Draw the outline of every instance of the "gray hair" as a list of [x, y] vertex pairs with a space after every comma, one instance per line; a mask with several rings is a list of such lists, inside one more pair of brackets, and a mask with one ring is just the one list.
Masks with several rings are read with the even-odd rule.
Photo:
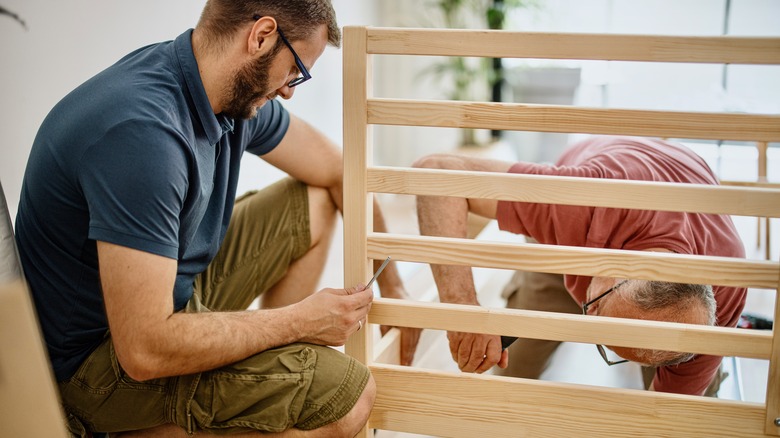
[[[671, 311], [676, 320], [683, 320], [685, 315], [702, 311], [706, 312], [707, 325], [716, 325], [716, 303], [712, 287], [708, 285], [652, 281], [634, 280], [631, 288], [624, 288], [621, 295], [639, 308], [647, 311], [662, 310]], [[695, 354], [651, 349], [634, 349], [638, 362], [658, 367], [674, 365], [682, 363], [692, 359]]]
[[712, 287], [708, 285], [679, 283], [656, 281], [633, 281], [634, 286], [626, 291], [628, 296], [624, 295], [642, 310], [654, 310], [667, 309], [676, 310], [678, 314], [685, 314], [699, 307], [704, 309], [707, 314], [708, 325], [714, 325], [716, 321], [716, 303]]

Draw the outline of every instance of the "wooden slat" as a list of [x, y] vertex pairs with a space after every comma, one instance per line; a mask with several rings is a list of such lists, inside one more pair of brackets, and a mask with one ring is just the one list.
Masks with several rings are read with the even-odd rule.
[[388, 365], [375, 365], [370, 368], [377, 383], [377, 398], [369, 421], [370, 427], [437, 436], [459, 438], [488, 437], [701, 437], [750, 437], [763, 434], [764, 410], [762, 405], [709, 398], [607, 388], [587, 387], [578, 385], [485, 375], [459, 374]]
[[774, 189], [780, 189], [780, 183], [772, 182], [764, 182], [744, 181], [723, 180], [719, 181], [721, 186], [749, 187], [767, 188]]
[[373, 233], [368, 236], [368, 256], [374, 258], [392, 256], [394, 260], [435, 264], [458, 265], [590, 276], [618, 277], [727, 286], [767, 288], [774, 289], [778, 287], [778, 263], [771, 261], [761, 261], [733, 258], [676, 254], [672, 253], [622, 250], [520, 243], [508, 243], [426, 236], [415, 236], [384, 233]]
[[780, 329], [777, 324], [780, 319], [780, 287], [775, 299], [773, 335], [771, 355], [768, 374], [766, 390], [766, 408], [765, 431], [766, 435], [771, 435], [780, 436]]
[[400, 364], [401, 352], [401, 332], [398, 328], [393, 327], [383, 336], [374, 348], [374, 362], [397, 365]]
[[723, 187], [708, 185], [619, 180], [497, 173], [431, 169], [373, 167], [368, 170], [368, 190], [373, 192], [441, 196], [452, 196], [526, 202], [653, 210], [676, 211], [754, 216], [780, 217], [780, 190], [754, 187]]
[[[367, 256], [365, 243], [367, 234], [372, 223], [366, 187], [366, 175], [364, 170], [370, 160], [368, 147], [369, 135], [365, 117], [366, 108], [365, 103], [368, 96], [370, 73], [369, 63], [365, 45], [365, 28], [350, 28], [345, 31], [344, 62], [344, 147], [349, 152], [344, 154], [345, 186], [356, 188], [344, 192], [344, 279], [346, 285], [351, 286], [358, 284], [370, 276], [370, 261]], [[369, 330], [357, 331], [348, 341], [345, 351], [367, 365], [372, 358], [371, 347], [372, 336]]]
[[764, 331], [629, 319], [577, 315], [525, 310], [489, 308], [441, 303], [421, 303], [377, 298], [371, 308], [372, 323], [408, 327], [514, 336], [528, 338], [676, 351], [703, 354], [769, 359], [772, 349], [772, 338], [770, 333]]
[[389, 28], [368, 28], [368, 49], [370, 53], [381, 54], [481, 57], [560, 59], [701, 63], [767, 64], [780, 64], [780, 38], [769, 37], [699, 36], [673, 36], [565, 33], [519, 32], [476, 30]]
[[565, 133], [580, 133], [719, 140], [748, 141], [760, 140], [769, 142], [780, 141], [780, 116], [772, 115], [725, 113], [707, 113], [622, 109], [591, 108], [551, 105], [510, 103], [415, 100], [376, 98], [368, 101], [368, 120], [369, 124], [462, 128], [475, 128]]

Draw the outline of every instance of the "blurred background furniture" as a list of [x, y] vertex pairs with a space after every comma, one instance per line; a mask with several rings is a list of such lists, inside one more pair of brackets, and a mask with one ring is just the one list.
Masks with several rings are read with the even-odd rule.
[[11, 222], [4, 193], [0, 183], [0, 436], [17, 438], [66, 437], [65, 424], [53, 378], [34, 308], [23, 275], [19, 261]]

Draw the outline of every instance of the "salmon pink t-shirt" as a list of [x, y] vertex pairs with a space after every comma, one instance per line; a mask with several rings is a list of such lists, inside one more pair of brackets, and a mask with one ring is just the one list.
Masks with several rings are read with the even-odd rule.
[[[544, 244], [631, 250], [665, 249], [680, 254], [738, 257], [744, 257], [744, 247], [729, 215], [702, 214], [559, 205], [501, 201], [498, 205], [497, 216], [500, 229], [529, 236]], [[564, 153], [555, 165], [519, 162], [510, 167], [509, 173], [559, 176], [688, 183], [717, 185], [718, 181], [703, 159], [683, 146], [661, 140], [644, 138], [597, 136], [575, 144]], [[659, 368], [654, 379], [654, 390], [687, 394], [703, 394], [720, 364], [721, 357], [698, 355], [694, 359], [679, 365]], [[745, 303], [746, 288], [713, 286], [717, 307], [717, 326], [735, 327]], [[565, 275], [566, 287], [576, 302], [583, 303], [591, 277]]]

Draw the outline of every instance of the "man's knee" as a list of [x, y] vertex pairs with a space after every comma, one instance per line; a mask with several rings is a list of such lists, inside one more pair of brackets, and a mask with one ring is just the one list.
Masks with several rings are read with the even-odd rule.
[[334, 424], [344, 435], [338, 434], [338, 436], [346, 436], [351, 437], [356, 435], [367, 423], [376, 397], [376, 384], [374, 378], [370, 375], [367, 383], [363, 391], [358, 400], [350, 411], [343, 417]]
[[312, 244], [316, 243], [321, 237], [330, 235], [335, 228], [336, 218], [338, 210], [329, 190], [325, 188], [311, 186], [307, 186], [308, 198], [309, 216], [312, 240]]
[[376, 397], [376, 383], [372, 375], [369, 375], [368, 382], [359, 400], [354, 409], [361, 414], [363, 419], [359, 426], [365, 425], [372, 410]]
[[337, 211], [337, 207], [333, 199], [330, 191], [326, 188], [308, 185], [307, 187], [308, 201], [310, 208], [310, 214], [315, 214], [334, 215]]

